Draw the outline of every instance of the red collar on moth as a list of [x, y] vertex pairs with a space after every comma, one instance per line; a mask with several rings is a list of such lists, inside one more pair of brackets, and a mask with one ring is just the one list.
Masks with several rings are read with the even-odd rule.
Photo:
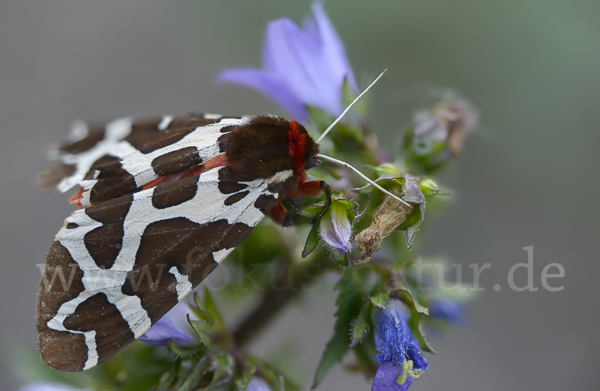
[[288, 132], [289, 140], [289, 155], [293, 158], [294, 162], [295, 174], [300, 175], [304, 169], [304, 156], [306, 144], [306, 134], [300, 132], [298, 128], [298, 123], [295, 121], [290, 121], [290, 128]]

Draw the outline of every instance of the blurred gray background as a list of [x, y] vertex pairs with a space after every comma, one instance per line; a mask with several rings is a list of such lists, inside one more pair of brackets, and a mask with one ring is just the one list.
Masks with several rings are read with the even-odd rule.
[[[469, 98], [481, 112], [482, 127], [469, 138], [461, 159], [440, 181], [457, 195], [455, 204], [442, 215], [428, 218], [420, 253], [431, 256], [443, 254], [459, 264], [492, 263], [480, 280], [485, 292], [470, 307], [469, 322], [446, 337], [432, 338], [437, 355], [428, 357], [431, 369], [411, 388], [415, 390], [596, 390], [600, 388], [598, 285], [599, 184], [597, 151], [600, 145], [600, 3], [596, 0], [452, 0], [370, 1], [326, 0], [325, 8], [347, 47], [347, 53], [358, 79], [364, 82], [387, 66], [390, 70], [372, 93], [376, 110], [376, 128], [383, 142], [393, 146], [412, 109], [411, 98], [428, 86], [453, 87]], [[229, 114], [280, 113], [274, 105], [252, 91], [233, 86], [216, 86], [214, 74], [226, 67], [259, 65], [264, 26], [270, 19], [286, 16], [298, 21], [311, 10], [309, 0], [97, 1], [64, 0], [44, 1], [0, 1], [0, 133], [2, 271], [0, 289], [1, 342], [0, 389], [9, 391], [18, 385], [9, 368], [13, 358], [9, 345], [17, 339], [33, 347], [37, 337], [34, 329], [35, 295], [40, 274], [38, 268], [52, 239], [72, 209], [61, 194], [40, 194], [32, 179], [47, 165], [44, 152], [48, 145], [65, 137], [73, 119], [103, 120], [122, 116], [185, 113], [195, 110]], [[283, 314], [278, 323], [253, 348], [264, 353], [283, 342], [298, 349], [299, 367], [310, 378], [333, 327], [334, 293], [330, 286], [310, 293], [306, 299]], [[512, 292], [505, 283], [510, 266], [527, 260], [524, 246], [534, 246], [536, 292]], [[359, 375], [347, 375], [339, 365], [326, 377], [322, 390], [366, 390], [371, 385]], [[556, 294], [542, 290], [539, 277], [545, 265], [556, 262], [563, 265], [567, 276], [551, 283], [566, 287]], [[504, 287], [496, 293], [494, 284]]]

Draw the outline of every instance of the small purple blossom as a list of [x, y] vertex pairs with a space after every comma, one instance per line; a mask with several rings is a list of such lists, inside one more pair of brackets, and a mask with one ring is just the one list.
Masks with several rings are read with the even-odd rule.
[[465, 308], [464, 304], [455, 300], [448, 298], [442, 298], [433, 302], [430, 307], [430, 317], [435, 318], [442, 319], [455, 324], [459, 323], [463, 321], [465, 316]]
[[272, 390], [264, 379], [261, 378], [256, 376], [253, 376], [247, 385], [247, 386], [245, 391], [272, 391]]
[[412, 384], [414, 380], [412, 377], [408, 376], [403, 384], [398, 384], [398, 379], [403, 377], [403, 366], [397, 366], [391, 363], [383, 363], [378, 369], [373, 382], [371, 391], [407, 391]]
[[343, 201], [333, 200], [328, 212], [321, 218], [319, 225], [319, 234], [326, 244], [332, 249], [336, 256], [341, 256], [351, 248], [351, 243], [352, 227], [348, 217], [348, 207]]
[[19, 389], [18, 391], [89, 391], [83, 389], [72, 387], [71, 386], [59, 383], [45, 382], [39, 382], [35, 383], [29, 384]]
[[187, 320], [188, 313], [192, 320], [198, 320], [188, 303], [185, 300], [180, 302], [157, 322], [144, 334], [138, 339], [148, 344], [156, 346], [168, 346], [168, 341], [172, 340], [175, 345], [182, 348], [194, 346], [198, 343], [199, 339], [197, 334], [190, 325]]
[[236, 68], [223, 71], [217, 76], [217, 81], [238, 84], [258, 91], [276, 103], [296, 120], [305, 121], [308, 117], [307, 105], [319, 108], [332, 116], [337, 116], [343, 111], [342, 92], [345, 79], [353, 92], [358, 92], [353, 73], [345, 54], [344, 46], [319, 2], [315, 2], [312, 6], [313, 15], [303, 20], [303, 30], [286, 17], [268, 23], [262, 56], [262, 69], [250, 68]]
[[[406, 309], [400, 301], [393, 299], [389, 299], [384, 310], [375, 310], [374, 314], [375, 336], [375, 343], [379, 353], [375, 356], [380, 366], [373, 382], [372, 391], [387, 390], [407, 390], [414, 378], [419, 378], [428, 367], [426, 360], [421, 356], [419, 347], [407, 323], [409, 316]], [[399, 388], [388, 388], [395, 385], [390, 381], [393, 375]]]

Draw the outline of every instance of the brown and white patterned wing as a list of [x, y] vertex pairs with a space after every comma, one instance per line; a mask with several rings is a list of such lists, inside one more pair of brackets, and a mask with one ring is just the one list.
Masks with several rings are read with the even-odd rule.
[[109, 357], [141, 335], [205, 278], [270, 210], [276, 201], [281, 175], [244, 183], [233, 180], [228, 167], [218, 167], [198, 175], [172, 182], [166, 182], [152, 188], [106, 201], [75, 211], [65, 222], [48, 252], [45, 272], [39, 287], [36, 325], [39, 333], [39, 351], [44, 362], [51, 367], [65, 371], [78, 371], [92, 367]]
[[184, 117], [173, 117], [169, 116], [141, 121], [134, 121], [130, 118], [119, 119], [102, 126], [89, 126], [84, 123], [77, 123], [72, 132], [71, 143], [60, 148], [52, 157], [60, 162], [51, 166], [38, 177], [38, 185], [45, 190], [57, 187], [62, 193], [78, 185], [83, 189], [81, 200], [81, 206], [91, 205], [123, 195], [140, 188], [161, 176], [179, 173], [196, 166], [220, 153], [221, 149], [219, 138], [246, 120], [239, 118], [224, 117], [213, 113]]

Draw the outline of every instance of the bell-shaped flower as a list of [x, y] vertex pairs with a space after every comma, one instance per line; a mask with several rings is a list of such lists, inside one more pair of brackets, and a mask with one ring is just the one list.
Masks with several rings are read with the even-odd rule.
[[352, 226], [348, 216], [349, 211], [357, 207], [351, 202], [344, 199], [333, 199], [329, 209], [321, 219], [319, 223], [319, 232], [320, 236], [323, 240], [331, 249], [336, 256], [341, 256], [351, 249]]
[[430, 310], [429, 314], [430, 318], [435, 318], [445, 320], [451, 323], [456, 324], [460, 323], [464, 320], [465, 316], [465, 307], [464, 303], [458, 301], [453, 299], [447, 298], [442, 298], [434, 301], [430, 306], [429, 310]]
[[317, 2], [312, 5], [313, 16], [305, 18], [302, 29], [287, 18], [278, 19], [268, 24], [262, 55], [262, 69], [250, 68], [238, 68], [222, 71], [217, 77], [217, 81], [238, 84], [258, 91], [276, 103], [296, 120], [303, 121], [308, 118], [307, 106], [314, 106], [333, 116], [338, 116], [343, 110], [342, 94], [344, 82], [347, 81], [351, 91], [357, 93], [357, 88], [353, 73], [345, 54], [344, 46], [323, 9], [321, 2]]
[[172, 340], [175, 345], [182, 348], [191, 347], [199, 343], [199, 336], [189, 323], [187, 319], [188, 315], [193, 320], [198, 320], [187, 301], [184, 300], [180, 302], [157, 322], [144, 334], [138, 339], [148, 344], [156, 346], [168, 346], [168, 341]]
[[[419, 378], [428, 367], [426, 360], [421, 356], [420, 349], [407, 323], [409, 316], [407, 310], [399, 300], [389, 299], [384, 310], [375, 310], [373, 316], [375, 335], [375, 343], [379, 352], [375, 357], [380, 366], [373, 381], [372, 391], [389, 390], [400, 390], [405, 391], [412, 384], [413, 380]], [[394, 379], [395, 383], [390, 380]]]

